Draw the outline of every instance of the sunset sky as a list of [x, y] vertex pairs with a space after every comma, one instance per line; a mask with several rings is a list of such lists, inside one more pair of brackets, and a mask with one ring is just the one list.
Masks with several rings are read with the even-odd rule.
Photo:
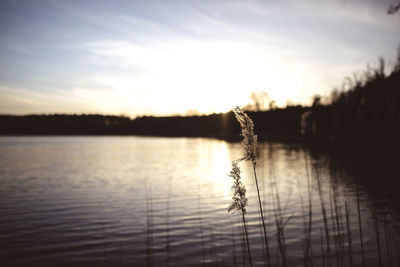
[[368, 62], [374, 67], [381, 56], [387, 60], [390, 67], [396, 56], [396, 49], [400, 43], [400, 12], [387, 16], [387, 9], [397, 0], [339, 0], [313, 1], [309, 0], [257, 1], [191, 1], [123, 1], [77, 0], [61, 1], [55, 0], [7, 1], [2, 0], [0, 6], [0, 114], [83, 113], [122, 114], [129, 116], [148, 115], [184, 114], [189, 110], [196, 110], [201, 113], [224, 112], [236, 106], [248, 104], [250, 93], [264, 91], [282, 107], [288, 102], [309, 104], [314, 94], [328, 95], [334, 87], [340, 87], [345, 77], [364, 70]]

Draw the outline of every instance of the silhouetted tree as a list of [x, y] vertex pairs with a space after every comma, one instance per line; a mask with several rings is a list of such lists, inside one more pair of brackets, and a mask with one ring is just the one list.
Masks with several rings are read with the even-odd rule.
[[245, 107], [246, 110], [253, 111], [261, 111], [266, 109], [266, 105], [272, 100], [266, 92], [252, 92], [250, 95], [251, 102]]
[[315, 107], [321, 105], [321, 96], [319, 95], [315, 95], [313, 98], [312, 107]]

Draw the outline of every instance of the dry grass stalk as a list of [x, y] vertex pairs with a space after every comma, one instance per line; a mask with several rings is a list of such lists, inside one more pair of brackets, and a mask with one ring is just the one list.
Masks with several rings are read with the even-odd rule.
[[246, 161], [251, 161], [253, 166], [253, 171], [255, 180], [259, 203], [260, 215], [261, 216], [267, 255], [268, 266], [271, 266], [269, 249], [265, 223], [264, 218], [259, 189], [257, 176], [256, 171], [256, 161], [257, 139], [257, 135], [254, 134], [254, 124], [250, 117], [240, 108], [236, 107], [233, 111], [241, 127], [241, 134], [243, 137], [242, 145], [244, 149], [244, 155], [239, 161], [245, 160]]
[[246, 190], [244, 186], [241, 181], [240, 173], [241, 173], [240, 169], [238, 165], [238, 161], [232, 161], [232, 169], [229, 175], [233, 180], [232, 190], [233, 192], [232, 202], [228, 208], [228, 212], [233, 213], [237, 212], [237, 211], [241, 212], [243, 225], [246, 238], [248, 253], [250, 263], [251, 267], [252, 265], [251, 253], [250, 248], [246, 220], [245, 221], [246, 206], [248, 205], [248, 201], [246, 197]]

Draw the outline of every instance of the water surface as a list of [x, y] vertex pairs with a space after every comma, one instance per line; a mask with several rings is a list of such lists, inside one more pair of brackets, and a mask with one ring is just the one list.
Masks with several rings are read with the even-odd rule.
[[[241, 214], [231, 215], [226, 212], [231, 199], [230, 161], [241, 157], [242, 151], [240, 144], [211, 139], [193, 138], [96, 137], [0, 137], [0, 261], [6, 266], [240, 266], [250, 264], [244, 242]], [[363, 259], [366, 266], [398, 265], [398, 212], [383, 193], [384, 189], [373, 191], [351, 171], [341, 166], [327, 156], [312, 153], [302, 146], [277, 143], [262, 143], [259, 150], [257, 168], [262, 202], [267, 226], [268, 242], [272, 265], [303, 266], [363, 266]], [[266, 260], [266, 253], [260, 221], [257, 196], [251, 163], [245, 162], [240, 164], [249, 202], [246, 215], [253, 265], [262, 266]]]

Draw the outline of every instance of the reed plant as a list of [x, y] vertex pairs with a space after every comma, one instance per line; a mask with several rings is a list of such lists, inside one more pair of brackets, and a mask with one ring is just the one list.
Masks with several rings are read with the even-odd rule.
[[273, 202], [273, 210], [276, 228], [277, 234], [276, 232], [277, 237], [278, 247], [281, 260], [281, 263], [282, 267], [286, 267], [287, 265], [287, 260], [286, 245], [284, 227], [290, 218], [285, 222], [284, 222], [283, 218], [281, 201], [280, 198], [277, 186], [276, 187], [276, 182], [275, 182], [271, 184], [271, 188], [273, 188], [275, 192], [274, 193], [275, 199]]
[[241, 127], [241, 134], [243, 137], [242, 145], [244, 149], [244, 156], [238, 161], [249, 161], [252, 163], [253, 171], [258, 197], [260, 215], [262, 222], [265, 244], [267, 254], [267, 258], [268, 266], [271, 266], [270, 256], [266, 229], [264, 217], [259, 189], [256, 168], [257, 158], [256, 154], [257, 146], [257, 135], [254, 134], [254, 124], [250, 117], [240, 108], [236, 107], [233, 111], [237, 120]]
[[320, 241], [321, 253], [322, 267], [325, 267], [326, 266], [325, 261], [324, 247], [324, 243], [323, 232], [322, 228], [320, 228]]
[[146, 226], [146, 266], [154, 266], [153, 251], [153, 201], [152, 196], [151, 183], [146, 179], [145, 189], [146, 197], [146, 215], [147, 219]]
[[306, 174], [307, 182], [307, 186], [308, 208], [308, 224], [306, 221], [305, 226], [305, 238], [304, 259], [304, 265], [307, 266], [311, 266], [313, 265], [312, 260], [312, 244], [311, 240], [312, 238], [311, 236], [313, 219], [313, 209], [312, 211], [313, 205], [312, 183], [312, 182], [308, 167], [308, 159], [306, 154], [304, 154], [305, 160]]
[[381, 246], [380, 242], [381, 242], [380, 232], [379, 225], [378, 210], [377, 206], [376, 197], [377, 196], [373, 195], [372, 200], [372, 205], [371, 210], [372, 208], [371, 214], [372, 212], [372, 218], [375, 234], [376, 242], [378, 257], [378, 262], [380, 267], [384, 266], [383, 265], [382, 254], [381, 250]]
[[389, 227], [388, 223], [389, 223], [387, 216], [386, 207], [386, 205], [383, 210], [383, 215], [382, 213], [383, 219], [384, 234], [385, 240], [385, 247], [387, 259], [388, 266], [392, 266], [392, 262], [391, 247], [390, 245], [391, 241], [391, 236]]
[[[330, 267], [331, 265], [331, 261], [330, 240], [330, 236], [329, 232], [328, 219], [325, 202], [324, 198], [324, 194], [322, 189], [322, 185], [321, 178], [319, 175], [318, 167], [316, 165], [314, 169], [316, 176], [317, 184], [320, 201], [322, 216], [323, 214], [323, 219], [325, 235], [326, 243], [326, 254], [324, 251], [323, 243], [321, 238], [321, 246], [323, 255], [323, 259], [324, 261], [326, 256], [327, 260], [327, 266]], [[324, 267], [325, 266], [325, 262], [323, 262]]]
[[[304, 227], [303, 260], [303, 266], [366, 266], [365, 241], [362, 220], [364, 219], [361, 213], [360, 195], [358, 187], [356, 192], [356, 203], [352, 204], [351, 197], [341, 190], [341, 185], [336, 173], [330, 173], [330, 180], [326, 181], [324, 175], [320, 175], [320, 168], [317, 162], [310, 162], [305, 154], [306, 176], [305, 198], [300, 194], [299, 199], [301, 203]], [[233, 194], [232, 201], [227, 212], [241, 212], [243, 232], [241, 230], [243, 265], [247, 264], [247, 256], [252, 267], [252, 260], [248, 229], [245, 215], [248, 202], [245, 188], [241, 181], [239, 164], [243, 161], [251, 161], [257, 193], [259, 208], [259, 214], [261, 218], [260, 229], [260, 235], [264, 235], [263, 249], [264, 265], [271, 266], [271, 260], [267, 233], [257, 174], [257, 137], [254, 133], [254, 124], [248, 115], [237, 106], [233, 111], [241, 127], [242, 145], [245, 153], [238, 159], [232, 162], [232, 169], [229, 175], [234, 181], [232, 188]], [[396, 230], [400, 233], [400, 220], [386, 209], [379, 211], [375, 195], [372, 202], [371, 213], [377, 253], [377, 266], [395, 266], [397, 253], [400, 241], [394, 239], [391, 230]], [[290, 243], [286, 244], [285, 227], [291, 218], [287, 218], [286, 210], [289, 203], [282, 202], [283, 198], [276, 182], [272, 169], [270, 165], [270, 182], [268, 194], [272, 202], [273, 220], [275, 219], [278, 263], [273, 263], [284, 267], [292, 265], [294, 261], [289, 261], [290, 254], [288, 254], [287, 248], [291, 248]], [[321, 226], [319, 230], [320, 247], [318, 250], [318, 234], [314, 234], [314, 228], [318, 227], [319, 220], [315, 225], [315, 209], [320, 209], [321, 219]], [[358, 230], [360, 236], [361, 256], [361, 262], [358, 262], [357, 254], [353, 254], [357, 249], [358, 243], [352, 231]], [[352, 206], [356, 207], [354, 215], [354, 225], [352, 225]], [[234, 254], [236, 243], [234, 237], [231, 242]], [[317, 199], [321, 207], [314, 207]], [[232, 263], [237, 265], [236, 256]], [[223, 259], [225, 252], [221, 249]], [[268, 191], [264, 186], [264, 194]], [[320, 256], [316, 254], [320, 251]]]
[[350, 266], [352, 267], [353, 265], [353, 261], [352, 254], [353, 256], [352, 247], [352, 240], [350, 224], [349, 214], [348, 209], [348, 205], [346, 200], [345, 202], [345, 206], [346, 222], [347, 234], [348, 244], [349, 262]]
[[231, 236], [231, 242], [233, 254], [232, 257], [232, 266], [235, 267], [237, 266], [236, 251], [236, 236], [234, 230], [233, 223], [230, 225], [232, 225], [231, 230], [232, 235]]
[[246, 197], [246, 190], [244, 186], [241, 181], [240, 169], [238, 165], [238, 161], [232, 161], [232, 169], [229, 175], [233, 180], [232, 190], [233, 192], [232, 202], [228, 208], [228, 212], [234, 213], [238, 211], [241, 212], [243, 225], [246, 239], [248, 254], [251, 267], [252, 263], [251, 253], [248, 234], [246, 221], [245, 217], [246, 211], [246, 207], [248, 204], [248, 200]]
[[[206, 260], [205, 255], [205, 250], [204, 233], [203, 224], [202, 213], [200, 199], [200, 192], [198, 194], [198, 217], [200, 229], [200, 239], [202, 251], [202, 262], [204, 266]], [[200, 189], [198, 190], [200, 191]]]
[[332, 225], [332, 232], [335, 249], [335, 253], [331, 255], [334, 256], [334, 260], [336, 261], [336, 266], [344, 266], [344, 262], [345, 258], [344, 253], [345, 253], [344, 248], [344, 239], [343, 221], [342, 223], [343, 218], [341, 209], [340, 204], [341, 196], [338, 190], [337, 179], [335, 173], [331, 173], [330, 177], [331, 177], [330, 181], [329, 190], [329, 200], [331, 217]]
[[166, 266], [168, 267], [170, 263], [170, 248], [171, 250], [170, 243], [170, 210], [171, 192], [171, 186], [172, 182], [173, 181], [169, 180], [167, 198], [166, 217], [166, 257], [167, 255], [166, 262]]
[[356, 195], [357, 201], [357, 207], [358, 223], [360, 239], [361, 250], [362, 260], [362, 266], [365, 267], [365, 263], [364, 246], [363, 236], [362, 225], [361, 213], [360, 204], [360, 200], [359, 187], [357, 187]]

